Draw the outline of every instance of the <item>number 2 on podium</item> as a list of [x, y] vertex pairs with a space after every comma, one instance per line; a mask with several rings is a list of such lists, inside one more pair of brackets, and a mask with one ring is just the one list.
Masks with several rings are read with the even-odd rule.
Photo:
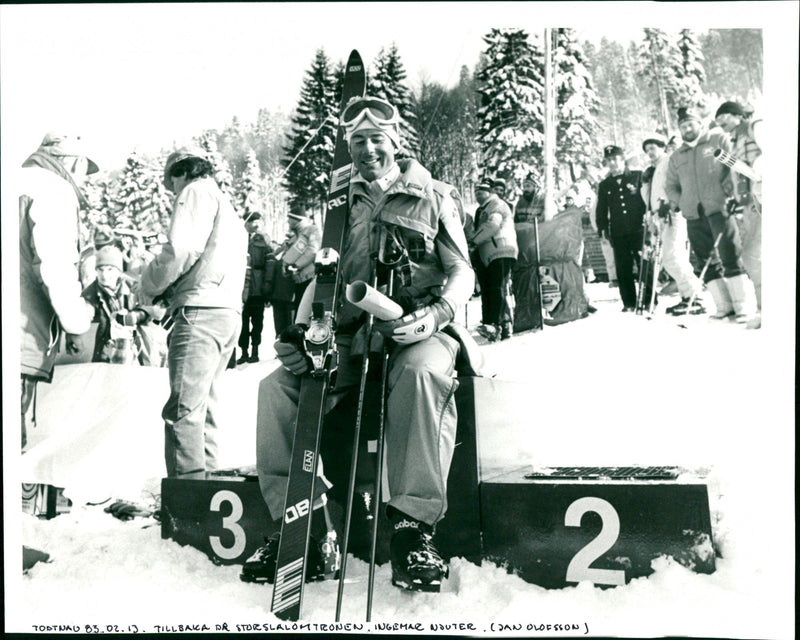
[[565, 515], [565, 526], [580, 527], [583, 515], [588, 512], [594, 512], [600, 515], [602, 522], [600, 533], [574, 556], [567, 567], [566, 582], [578, 582], [586, 580], [596, 584], [620, 586], [625, 584], [625, 575], [624, 570], [599, 569], [590, 567], [591, 563], [601, 556], [614, 545], [619, 535], [620, 527], [618, 514], [610, 503], [602, 499], [594, 497], [583, 497], [570, 504]]

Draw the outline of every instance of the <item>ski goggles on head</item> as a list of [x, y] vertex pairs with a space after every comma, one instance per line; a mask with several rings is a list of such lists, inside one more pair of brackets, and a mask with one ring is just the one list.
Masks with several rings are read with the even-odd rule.
[[340, 118], [341, 125], [350, 131], [354, 130], [365, 118], [379, 129], [399, 123], [399, 115], [397, 109], [390, 103], [380, 98], [371, 97], [357, 98], [352, 99], [345, 107]]

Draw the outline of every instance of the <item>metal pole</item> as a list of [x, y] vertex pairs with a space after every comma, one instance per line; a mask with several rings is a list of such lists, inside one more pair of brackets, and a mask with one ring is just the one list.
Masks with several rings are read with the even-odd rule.
[[544, 34], [545, 80], [544, 121], [544, 191], [545, 195], [544, 212], [544, 220], [550, 220], [556, 215], [554, 196], [555, 191], [554, 176], [555, 142], [556, 135], [555, 126], [555, 106], [554, 71], [552, 62], [553, 54], [553, 29], [545, 28]]

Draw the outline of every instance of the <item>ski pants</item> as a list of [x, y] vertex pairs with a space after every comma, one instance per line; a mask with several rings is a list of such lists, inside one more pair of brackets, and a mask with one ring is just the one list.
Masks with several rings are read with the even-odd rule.
[[[387, 504], [407, 515], [431, 525], [442, 519], [447, 507], [447, 480], [455, 442], [457, 419], [454, 394], [458, 384], [454, 376], [454, 365], [459, 346], [456, 340], [439, 332], [427, 339], [407, 346], [396, 345], [389, 360], [385, 454], [390, 498]], [[300, 388], [300, 378], [281, 367], [261, 381], [258, 392], [256, 460], [260, 488], [273, 519], [280, 519], [284, 506]], [[331, 410], [347, 391], [359, 385], [361, 358], [349, 359], [349, 350], [340, 347], [340, 360], [335, 389], [328, 396], [327, 410]], [[332, 486], [324, 477], [320, 466], [315, 499]]]
[[[704, 266], [708, 260], [708, 266], [704, 278], [705, 283], [724, 277], [729, 278], [745, 273], [744, 266], [742, 260], [742, 245], [737, 222], [734, 216], [727, 216], [719, 212], [698, 217], [687, 221], [688, 237], [693, 250]], [[719, 241], [716, 251], [713, 247], [718, 237]]]
[[168, 477], [198, 471], [209, 471], [217, 469], [217, 452], [215, 411], [217, 400], [217, 384], [231, 357], [240, 328], [241, 315], [234, 309], [183, 306], [176, 310], [168, 344], [168, 359], [170, 395], [162, 411], [165, 428], [165, 458]]
[[690, 260], [688, 245], [687, 223], [683, 215], [676, 213], [672, 217], [670, 222], [663, 225], [662, 232], [662, 243], [661, 264], [668, 274], [674, 279], [681, 297], [685, 299], [699, 296], [702, 290], [702, 284], [699, 279], [694, 273]]
[[238, 342], [239, 346], [243, 352], [247, 354], [250, 344], [256, 352], [260, 344], [263, 327], [265, 301], [262, 296], [250, 296], [244, 304], [242, 315], [242, 326]]
[[757, 299], [758, 309], [761, 310], [761, 251], [762, 235], [761, 230], [762, 216], [760, 207], [755, 205], [747, 205], [739, 224], [742, 243], [742, 252], [741, 257], [746, 271], [753, 283]]
[[515, 258], [496, 258], [478, 272], [482, 278], [480, 282], [482, 300], [483, 320], [484, 324], [499, 326], [503, 323], [513, 322], [511, 307], [509, 299], [511, 294], [510, 287], [511, 272], [516, 262]]

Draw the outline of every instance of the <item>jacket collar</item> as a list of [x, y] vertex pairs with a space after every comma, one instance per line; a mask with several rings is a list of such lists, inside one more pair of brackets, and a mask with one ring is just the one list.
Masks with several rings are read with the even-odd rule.
[[[402, 194], [423, 199], [432, 200], [432, 178], [430, 172], [414, 159], [398, 160], [396, 164], [400, 171], [395, 180], [384, 189], [385, 195]], [[355, 176], [351, 183], [355, 192], [367, 193], [369, 183], [359, 176]]]

